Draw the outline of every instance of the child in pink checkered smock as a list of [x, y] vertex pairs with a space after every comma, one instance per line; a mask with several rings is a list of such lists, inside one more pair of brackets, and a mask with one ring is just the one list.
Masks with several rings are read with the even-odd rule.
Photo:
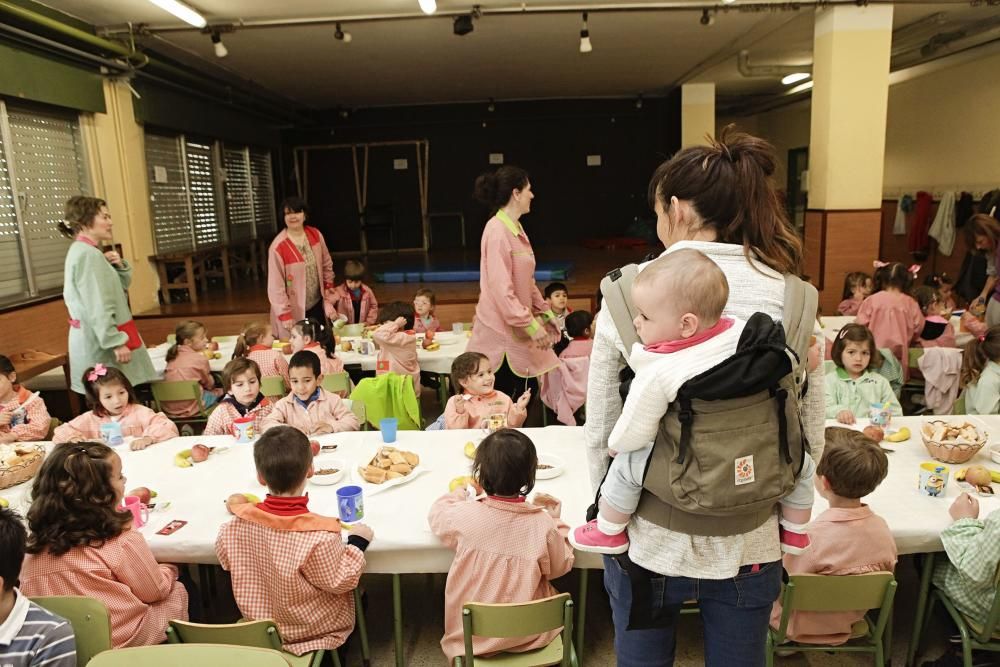
[[414, 330], [414, 311], [408, 304], [401, 302], [391, 302], [381, 309], [379, 313], [380, 327], [373, 332], [372, 337], [378, 347], [378, 355], [376, 365], [376, 375], [395, 373], [399, 375], [410, 375], [413, 379], [413, 388], [418, 401], [421, 394], [421, 381], [416, 338]]
[[[538, 460], [534, 445], [526, 435], [513, 429], [500, 429], [483, 440], [476, 452], [471, 483], [486, 493], [484, 497], [471, 498], [464, 488], [442, 496], [433, 504], [428, 519], [431, 529], [445, 545], [456, 552], [447, 580], [445, 594], [445, 633], [440, 643], [449, 663], [464, 652], [462, 605], [468, 602], [493, 603], [529, 602], [557, 594], [549, 582], [569, 572], [574, 562], [574, 553], [567, 539], [569, 528], [560, 518], [561, 503], [555, 498], [539, 492], [529, 503], [525, 497], [533, 489]], [[500, 651], [521, 652], [544, 647], [560, 632], [556, 630], [538, 636], [498, 638], [473, 637], [474, 655], [484, 655]]]
[[14, 366], [8, 357], [0, 355], [0, 444], [7, 444], [20, 441], [40, 441], [46, 439], [50, 428], [50, 416], [42, 399], [19, 384]]
[[908, 375], [908, 348], [917, 338], [925, 325], [925, 319], [918, 304], [909, 294], [913, 276], [912, 271], [920, 267], [906, 267], [899, 262], [886, 264], [878, 262], [874, 277], [875, 293], [865, 299], [858, 310], [856, 322], [866, 326], [872, 331], [878, 349], [889, 349], [900, 362], [904, 370], [904, 374]]
[[322, 649], [335, 650], [347, 640], [355, 625], [355, 608], [352, 594], [365, 567], [364, 552], [373, 537], [373, 531], [362, 523], [353, 524], [346, 544], [342, 543], [340, 519], [315, 514], [308, 509], [309, 496], [305, 494], [306, 479], [314, 474], [310, 444], [306, 436], [292, 427], [280, 426], [267, 431], [254, 445], [254, 459], [259, 482], [269, 487], [266, 499], [262, 503], [229, 502], [228, 507], [235, 517], [220, 528], [215, 545], [220, 565], [231, 573], [233, 594], [242, 615], [248, 620], [273, 619], [278, 628], [285, 650], [298, 655]]
[[263, 431], [263, 421], [275, 407], [268, 398], [264, 396], [260, 389], [261, 371], [253, 359], [236, 357], [227, 364], [222, 375], [223, 384], [226, 394], [209, 417], [203, 435], [238, 435], [232, 430], [235, 420], [251, 417], [253, 421], [253, 433], [258, 434]]
[[289, 384], [288, 367], [287, 361], [281, 351], [273, 347], [275, 339], [270, 324], [262, 322], [252, 322], [244, 328], [237, 341], [232, 359], [243, 357], [253, 360], [259, 368], [261, 377], [282, 377], [287, 388]]
[[[344, 372], [344, 362], [335, 355], [335, 343], [329, 327], [311, 319], [296, 321], [291, 330], [289, 339], [292, 353], [306, 350], [314, 354], [320, 361], [322, 374], [326, 375]], [[346, 392], [337, 394], [346, 398]]]

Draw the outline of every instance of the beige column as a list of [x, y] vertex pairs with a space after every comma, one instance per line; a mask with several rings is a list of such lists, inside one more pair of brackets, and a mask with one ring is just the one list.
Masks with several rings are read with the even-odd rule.
[[107, 113], [85, 115], [82, 126], [87, 148], [95, 194], [107, 201], [112, 215], [115, 242], [121, 244], [124, 256], [133, 266], [132, 282], [129, 291], [130, 306], [134, 315], [157, 306], [159, 282], [155, 269], [148, 258], [154, 254], [154, 245], [147, 179], [143, 129], [135, 119], [130, 89], [122, 83], [108, 80], [103, 83]]
[[871, 271], [871, 261], [878, 257], [881, 221], [881, 208], [890, 50], [892, 37], [893, 5], [835, 5], [816, 10], [809, 158], [808, 208], [805, 222], [806, 272], [820, 290], [820, 304], [824, 314], [834, 314], [840, 299], [844, 275], [851, 271]]
[[706, 136], [714, 136], [716, 123], [715, 114], [715, 83], [690, 83], [682, 85], [681, 96], [681, 147], [706, 144]]

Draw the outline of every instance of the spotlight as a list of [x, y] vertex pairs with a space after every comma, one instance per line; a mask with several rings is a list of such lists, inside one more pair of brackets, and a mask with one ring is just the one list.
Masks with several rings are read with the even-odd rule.
[[709, 14], [709, 10], [707, 8], [703, 10], [702, 15], [700, 19], [700, 24], [704, 26], [709, 26], [714, 24], [715, 18]]
[[436, 12], [437, 6], [436, 0], [418, 0], [419, 7], [425, 14], [430, 15], [434, 14]]
[[797, 73], [793, 73], [786, 76], [781, 79], [781, 83], [784, 85], [790, 85], [810, 78], [810, 73], [799, 72]]
[[349, 44], [352, 40], [352, 35], [348, 32], [343, 31], [340, 22], [335, 23], [335, 32], [334, 36], [337, 40], [342, 41]]
[[593, 49], [589, 34], [587, 23], [588, 13], [584, 11], [583, 18], [582, 28], [580, 32], [580, 45], [579, 49], [581, 53], [590, 53]]
[[228, 51], [225, 45], [223, 44], [220, 32], [218, 30], [214, 30], [211, 34], [211, 40], [216, 57], [220, 58], [224, 58], [228, 55]]
[[495, 106], [494, 99], [491, 97], [488, 104], [487, 110], [491, 113], [495, 111]]
[[643, 95], [640, 93], [637, 98], [635, 102], [635, 108], [638, 109], [642, 109], [643, 105]]
[[473, 32], [474, 28], [473, 22], [473, 18], [471, 14], [455, 16], [453, 26], [453, 33], [458, 36], [463, 36]]

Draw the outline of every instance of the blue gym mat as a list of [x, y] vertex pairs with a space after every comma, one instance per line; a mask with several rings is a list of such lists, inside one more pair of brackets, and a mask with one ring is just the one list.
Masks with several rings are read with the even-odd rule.
[[[374, 272], [376, 281], [386, 283], [423, 282], [471, 282], [480, 280], [480, 273], [478, 266], [443, 266], [432, 269], [408, 268], [399, 268], [388, 271]], [[535, 277], [536, 281], [544, 281], [563, 280], [567, 279], [573, 268], [573, 264], [569, 262], [543, 262], [536, 266]]]

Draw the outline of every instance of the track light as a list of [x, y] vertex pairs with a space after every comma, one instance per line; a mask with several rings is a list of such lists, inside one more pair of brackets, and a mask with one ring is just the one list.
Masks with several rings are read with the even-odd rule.
[[643, 105], [643, 97], [642, 93], [639, 93], [637, 98], [635, 102], [635, 108], [638, 109], [642, 109]]
[[787, 75], [780, 80], [783, 85], [790, 85], [810, 78], [811, 74], [803, 72], [798, 72]]
[[425, 14], [430, 15], [434, 14], [437, 9], [437, 5], [436, 0], [418, 0], [419, 7]]
[[453, 24], [453, 33], [457, 36], [463, 36], [473, 32], [474, 28], [473, 21], [473, 16], [470, 14], [455, 16]]
[[225, 58], [228, 54], [228, 50], [222, 41], [221, 35], [218, 30], [213, 30], [211, 34], [211, 39], [216, 57], [221, 58]]
[[176, 17], [197, 28], [204, 28], [207, 24], [206, 19], [199, 13], [189, 6], [177, 0], [149, 0], [155, 5], [168, 12]]
[[340, 22], [335, 23], [335, 31], [334, 36], [337, 40], [342, 41], [349, 44], [352, 40], [352, 35], [348, 32], [343, 31]]
[[495, 111], [495, 107], [494, 98], [490, 97], [489, 100], [488, 106], [487, 108], [488, 112], [492, 112], [491, 113]]
[[579, 49], [581, 53], [590, 53], [593, 49], [589, 34], [588, 25], [587, 26], [588, 12], [583, 12], [583, 19], [582, 28], [580, 32], [580, 45]]
[[715, 21], [714, 16], [709, 15], [709, 11], [706, 7], [703, 11], [702, 15], [700, 19], [700, 24], [704, 26], [708, 26], [713, 25]]

